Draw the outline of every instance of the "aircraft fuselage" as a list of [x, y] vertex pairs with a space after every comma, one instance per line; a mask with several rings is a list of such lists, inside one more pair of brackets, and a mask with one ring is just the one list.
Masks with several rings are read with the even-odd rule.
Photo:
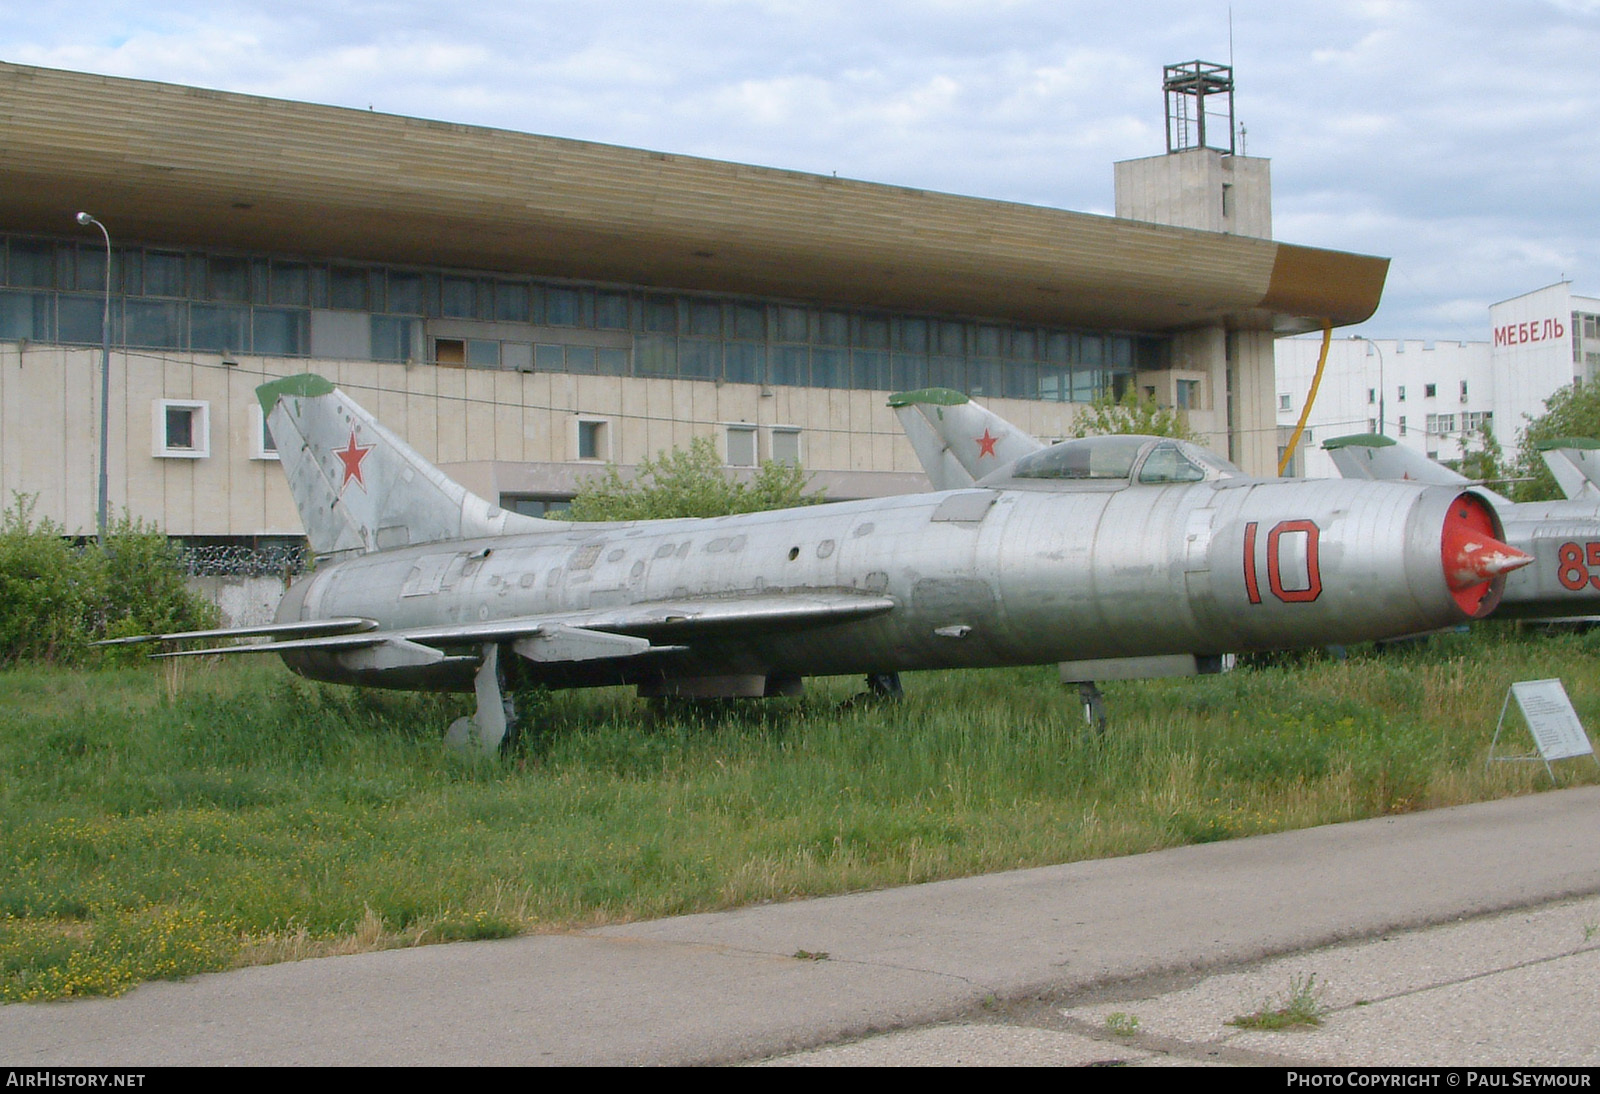
[[[362, 616], [394, 631], [524, 617], [551, 618], [631, 605], [734, 602], [767, 596], [830, 592], [893, 601], [879, 613], [819, 627], [726, 624], [677, 650], [644, 659], [541, 664], [515, 659], [522, 676], [558, 687], [738, 676], [788, 677], [1024, 664], [1175, 653], [1216, 654], [1403, 635], [1449, 625], [1468, 618], [1447, 587], [1441, 565], [1441, 527], [1459, 489], [1402, 484], [1236, 480], [1177, 485], [960, 490], [708, 519], [573, 525], [567, 530], [424, 545], [357, 556], [322, 568], [291, 590], [279, 612], [280, 622]], [[298, 649], [283, 656], [296, 671], [324, 680], [408, 687], [472, 687], [473, 671], [465, 658], [408, 673], [353, 671], [340, 653]]]

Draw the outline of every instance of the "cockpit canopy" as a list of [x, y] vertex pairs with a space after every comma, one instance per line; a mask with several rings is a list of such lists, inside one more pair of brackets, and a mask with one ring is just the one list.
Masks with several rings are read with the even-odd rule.
[[1064, 441], [1020, 458], [984, 478], [978, 485], [995, 486], [1009, 483], [1024, 485], [1032, 481], [1085, 483], [1158, 485], [1195, 483], [1243, 476], [1243, 472], [1226, 460], [1194, 444], [1170, 438], [1136, 435], [1110, 435]]

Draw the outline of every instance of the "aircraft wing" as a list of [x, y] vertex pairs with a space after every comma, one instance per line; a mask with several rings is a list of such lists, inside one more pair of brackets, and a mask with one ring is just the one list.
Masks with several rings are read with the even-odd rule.
[[360, 618], [336, 618], [325, 620], [278, 623], [244, 627], [130, 636], [98, 641], [89, 644], [93, 646], [114, 646], [158, 642], [178, 642], [255, 637], [297, 638], [371, 631], [379, 628], [380, 624], [375, 620]]
[[[377, 669], [432, 665], [450, 658], [448, 651], [509, 642], [523, 658], [543, 662], [603, 660], [683, 650], [697, 638], [806, 629], [880, 614], [893, 608], [896, 601], [882, 595], [842, 591], [819, 591], [791, 594], [680, 600], [470, 623], [384, 628], [369, 620], [342, 620], [308, 624], [280, 624], [281, 640], [204, 649], [168, 651], [154, 656], [169, 657], [248, 653], [279, 653], [298, 650], [341, 653], [349, 668]], [[257, 636], [274, 631], [262, 627], [143, 637], [122, 641]], [[335, 624], [346, 629], [339, 633], [314, 633], [318, 626], [333, 630]], [[371, 625], [357, 631], [351, 623]]]

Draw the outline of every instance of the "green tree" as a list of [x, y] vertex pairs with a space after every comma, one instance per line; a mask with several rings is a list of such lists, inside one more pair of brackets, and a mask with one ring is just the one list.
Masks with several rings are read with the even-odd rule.
[[1486, 422], [1470, 436], [1463, 439], [1463, 454], [1459, 461], [1454, 461], [1454, 468], [1467, 478], [1481, 482], [1496, 482], [1510, 477], [1502, 448], [1490, 424]]
[[687, 449], [675, 449], [641, 461], [632, 480], [625, 480], [615, 464], [608, 464], [604, 471], [585, 482], [564, 515], [577, 521], [599, 521], [716, 516], [812, 504], [824, 500], [821, 494], [806, 494], [807, 474], [797, 465], [778, 462], [764, 462], [749, 482], [736, 479], [723, 465], [711, 438], [698, 436]]
[[1558, 390], [1545, 400], [1545, 413], [1528, 421], [1520, 435], [1518, 457], [1515, 472], [1526, 480], [1516, 483], [1513, 494], [1515, 501], [1525, 501], [1557, 499], [1563, 496], [1540, 456], [1537, 447], [1541, 442], [1570, 437], [1600, 438], [1600, 385], [1575, 382]]
[[1142, 434], [1171, 437], [1204, 445], [1204, 438], [1189, 428], [1186, 415], [1181, 410], [1160, 406], [1153, 397], [1142, 397], [1131, 387], [1118, 399], [1108, 392], [1096, 397], [1074, 421], [1070, 434], [1074, 438], [1112, 434]]

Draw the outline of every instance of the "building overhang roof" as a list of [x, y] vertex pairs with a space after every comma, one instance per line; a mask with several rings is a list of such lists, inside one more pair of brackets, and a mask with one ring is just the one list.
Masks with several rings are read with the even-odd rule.
[[1358, 323], [1376, 310], [1388, 259], [1053, 209], [550, 137], [140, 81], [0, 63], [0, 229], [70, 235], [76, 211], [87, 208], [122, 241], [261, 251], [757, 295], [851, 306], [1142, 331], [1169, 331], [1219, 323], [1257, 329], [1305, 329], [1305, 319]]

